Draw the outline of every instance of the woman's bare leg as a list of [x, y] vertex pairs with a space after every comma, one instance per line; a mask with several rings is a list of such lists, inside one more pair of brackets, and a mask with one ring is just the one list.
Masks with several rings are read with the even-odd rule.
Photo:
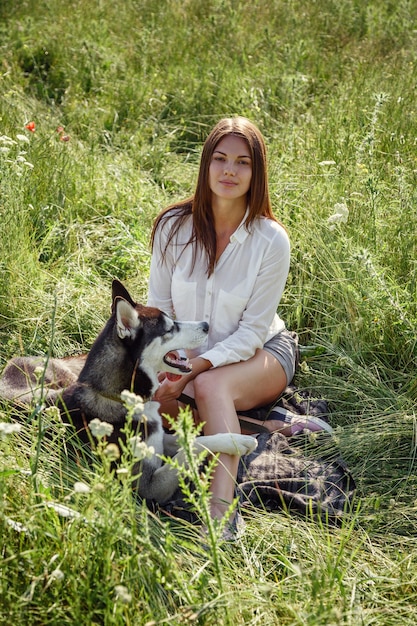
[[[266, 404], [273, 401], [285, 388], [287, 384], [286, 375], [281, 365], [273, 355], [263, 350], [258, 350], [252, 358], [242, 362], [208, 370], [200, 374], [194, 381], [195, 398], [200, 419], [205, 422], [204, 431], [207, 435], [225, 432], [237, 433], [241, 432], [238, 416], [238, 412]], [[217, 517], [222, 517], [232, 501], [234, 496], [234, 490], [239, 460], [237, 456], [222, 454], [213, 476], [211, 488], [213, 496], [212, 503], [212, 516]]]

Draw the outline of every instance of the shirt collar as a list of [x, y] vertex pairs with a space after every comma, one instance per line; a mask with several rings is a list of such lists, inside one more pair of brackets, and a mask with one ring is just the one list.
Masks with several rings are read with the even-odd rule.
[[249, 233], [248, 230], [245, 225], [245, 222], [249, 213], [249, 208], [247, 207], [244, 217], [243, 217], [241, 222], [238, 227], [235, 231], [231, 236], [230, 238], [230, 242], [234, 242], [236, 241], [241, 244], [245, 240]]

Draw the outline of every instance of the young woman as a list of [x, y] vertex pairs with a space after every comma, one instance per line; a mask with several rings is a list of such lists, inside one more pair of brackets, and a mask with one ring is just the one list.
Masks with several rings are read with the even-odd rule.
[[[177, 399], [184, 392], [194, 398], [200, 420], [204, 422], [204, 433], [241, 432], [238, 413], [274, 402], [293, 378], [296, 358], [296, 342], [276, 312], [285, 286], [290, 264], [290, 245], [287, 232], [273, 215], [268, 188], [265, 144], [259, 129], [245, 117], [221, 119], [209, 134], [203, 148], [195, 196], [167, 208], [156, 219], [152, 235], [153, 253], [151, 263], [148, 304], [159, 308], [178, 320], [206, 320], [210, 327], [206, 346], [187, 355], [192, 362], [192, 373], [175, 379], [167, 376], [154, 396], [161, 404], [161, 413], [173, 414], [177, 407]], [[238, 456], [222, 455], [212, 480], [212, 517], [222, 517], [233, 499], [238, 463]], [[282, 427], [282, 422], [273, 420], [267, 424], [271, 430]]]

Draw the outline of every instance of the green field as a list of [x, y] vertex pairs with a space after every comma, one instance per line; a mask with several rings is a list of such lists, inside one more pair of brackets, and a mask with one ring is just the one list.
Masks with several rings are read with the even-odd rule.
[[[200, 547], [196, 531], [158, 520], [131, 500], [129, 485], [114, 479], [102, 454], [94, 471], [66, 463], [58, 452], [62, 436], [43, 441], [41, 412], [35, 406], [30, 429], [0, 437], [0, 623], [5, 625], [126, 624], [283, 625], [414, 625], [417, 621], [417, 495], [416, 491], [417, 377], [417, 4], [412, 0], [95, 0], [0, 0], [0, 369], [14, 354], [66, 356], [88, 350], [109, 314], [112, 277], [120, 278], [140, 302], [146, 298], [152, 220], [162, 207], [193, 192], [202, 142], [215, 122], [224, 115], [246, 115], [261, 128], [268, 146], [270, 187], [275, 214], [287, 227], [292, 244], [292, 269], [279, 311], [289, 327], [299, 333], [303, 357], [296, 384], [328, 399], [336, 444], [358, 483], [358, 498], [353, 512], [339, 528], [284, 514], [253, 510], [241, 545]], [[3, 404], [0, 422], [9, 422], [14, 410]], [[64, 516], [56, 504], [71, 508], [73, 517]]]

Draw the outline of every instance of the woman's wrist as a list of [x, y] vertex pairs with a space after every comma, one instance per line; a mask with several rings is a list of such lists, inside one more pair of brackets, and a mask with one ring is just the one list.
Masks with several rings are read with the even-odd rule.
[[190, 374], [188, 374], [188, 380], [192, 380], [195, 378], [201, 373], [208, 370], [212, 367], [212, 363], [208, 360], [201, 357], [195, 357], [190, 359], [190, 362], [192, 366], [192, 370]]

